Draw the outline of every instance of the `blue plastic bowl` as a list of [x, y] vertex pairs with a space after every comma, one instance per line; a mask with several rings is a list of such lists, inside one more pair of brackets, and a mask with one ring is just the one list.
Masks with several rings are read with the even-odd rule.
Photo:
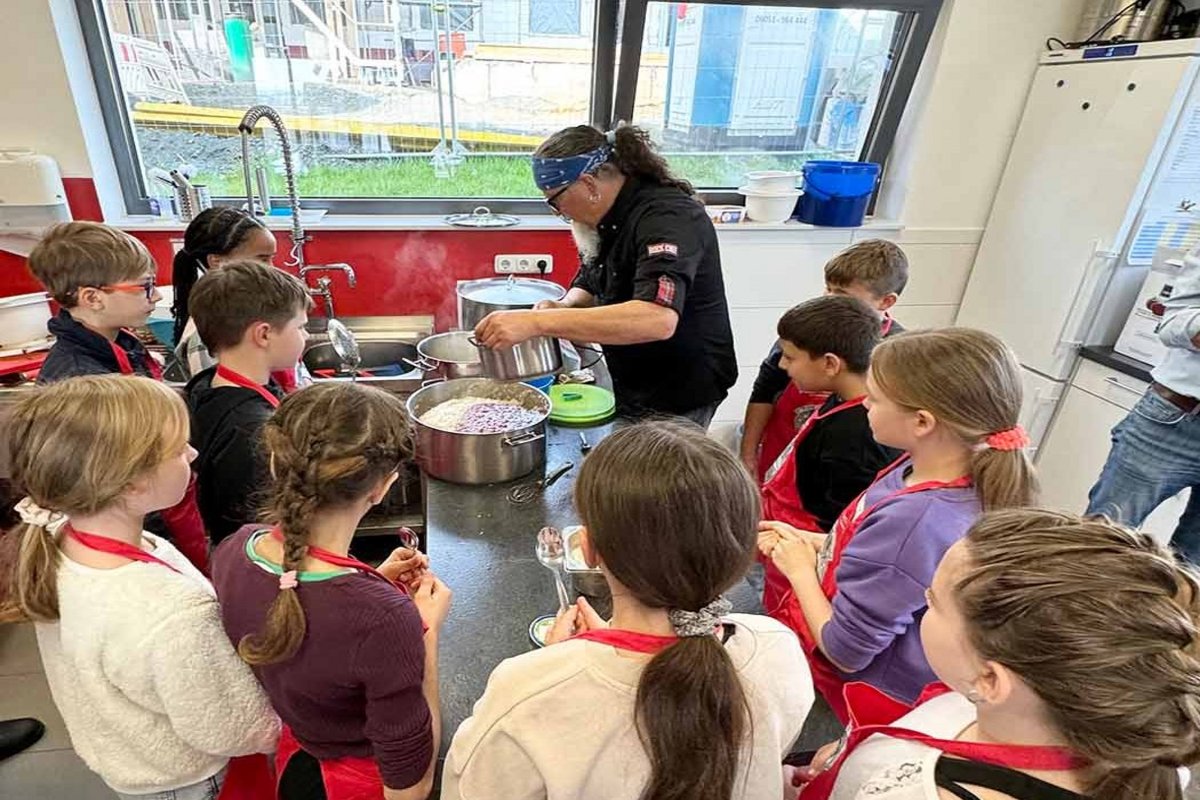
[[555, 382], [555, 376], [552, 375], [541, 378], [525, 381], [524, 383], [548, 395], [550, 388]]

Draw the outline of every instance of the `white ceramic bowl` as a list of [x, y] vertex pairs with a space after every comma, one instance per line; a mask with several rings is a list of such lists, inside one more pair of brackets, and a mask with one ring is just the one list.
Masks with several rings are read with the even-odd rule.
[[800, 190], [795, 190], [783, 192], [756, 192], [744, 187], [738, 192], [746, 197], [746, 218], [756, 222], [777, 223], [784, 222], [791, 218], [800, 194]]
[[746, 187], [748, 191], [773, 193], [797, 190], [797, 179], [801, 173], [796, 171], [767, 170], [763, 171], [754, 171], [746, 173]]

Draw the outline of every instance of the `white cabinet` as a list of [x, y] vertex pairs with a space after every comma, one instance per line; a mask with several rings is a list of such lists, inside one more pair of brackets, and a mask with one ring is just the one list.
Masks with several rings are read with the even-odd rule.
[[[1037, 466], [1042, 488], [1042, 504], [1047, 507], [1081, 513], [1087, 506], [1088, 493], [1098, 477], [1108, 455], [1111, 429], [1123, 419], [1147, 388], [1147, 383], [1089, 361], [1081, 361], [1060, 408], [1037, 454]], [[1163, 503], [1145, 522], [1141, 528], [1162, 542], [1168, 542], [1187, 501], [1187, 491]]]

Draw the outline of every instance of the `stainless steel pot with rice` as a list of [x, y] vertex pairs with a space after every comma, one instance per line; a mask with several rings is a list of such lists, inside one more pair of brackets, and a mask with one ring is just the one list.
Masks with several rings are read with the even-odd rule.
[[551, 408], [549, 398], [540, 391], [524, 384], [504, 382], [485, 378], [470, 378], [441, 382], [424, 387], [409, 397], [407, 407], [416, 431], [417, 459], [426, 475], [450, 482], [473, 485], [504, 482], [524, 476], [544, 465], [546, 453], [545, 426]]

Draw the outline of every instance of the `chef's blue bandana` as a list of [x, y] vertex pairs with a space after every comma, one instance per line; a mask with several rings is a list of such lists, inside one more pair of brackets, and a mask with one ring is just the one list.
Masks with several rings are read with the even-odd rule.
[[592, 172], [608, 161], [612, 153], [612, 147], [607, 143], [593, 150], [579, 155], [556, 158], [545, 158], [533, 157], [532, 168], [535, 183], [540, 190], [550, 190], [571, 184], [584, 175]]

